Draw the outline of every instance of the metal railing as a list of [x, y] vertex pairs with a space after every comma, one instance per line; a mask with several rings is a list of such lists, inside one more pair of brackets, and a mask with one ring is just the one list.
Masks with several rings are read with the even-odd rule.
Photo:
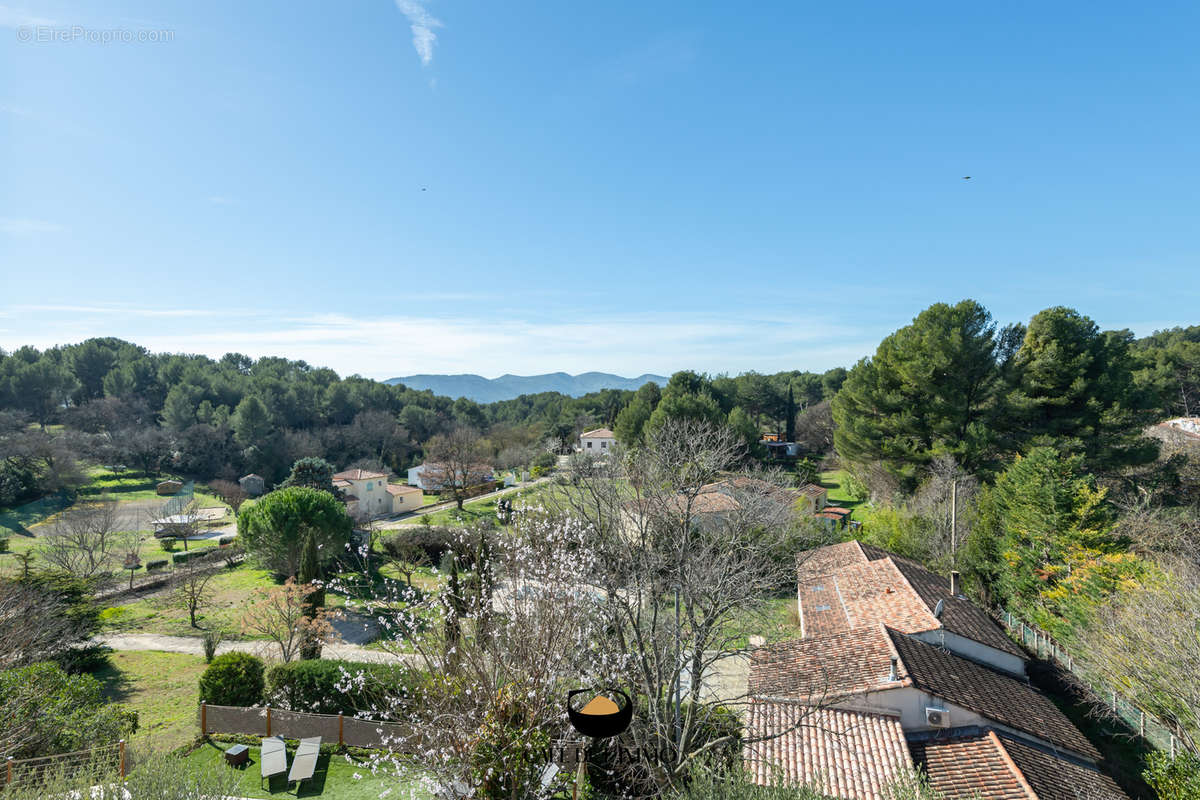
[[51, 772], [87, 768], [105, 770], [110, 769], [123, 780], [126, 773], [126, 744], [124, 739], [116, 743], [88, 749], [59, 754], [21, 759], [7, 758], [4, 769], [3, 786], [26, 783], [42, 777]]
[[999, 620], [1013, 638], [1041, 659], [1050, 660], [1061, 666], [1084, 682], [1096, 695], [1104, 700], [1106, 709], [1111, 716], [1122, 721], [1141, 738], [1154, 748], [1169, 753], [1173, 759], [1179, 749], [1180, 740], [1174, 733], [1173, 728], [1109, 687], [1096, 685], [1094, 677], [1078, 669], [1076, 660], [1070, 651], [1042, 629], [1029, 624], [1005, 609], [1001, 609], [996, 613]]

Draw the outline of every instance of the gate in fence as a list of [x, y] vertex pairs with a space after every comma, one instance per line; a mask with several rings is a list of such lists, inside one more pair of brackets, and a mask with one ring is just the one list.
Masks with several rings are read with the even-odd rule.
[[1082, 680], [1104, 699], [1109, 713], [1123, 722], [1154, 748], [1167, 752], [1174, 758], [1178, 747], [1178, 740], [1170, 727], [1113, 690], [1093, 685], [1091, 678], [1078, 671], [1072, 654], [1045, 631], [1026, 623], [1014, 614], [1002, 609], [997, 616], [1011, 635], [1040, 658], [1054, 661]]

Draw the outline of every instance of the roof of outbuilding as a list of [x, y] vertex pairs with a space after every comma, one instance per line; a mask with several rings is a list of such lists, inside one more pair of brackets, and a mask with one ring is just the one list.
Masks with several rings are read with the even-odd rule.
[[418, 487], [401, 484], [387, 484], [386, 489], [389, 493], [394, 495], [410, 493], [422, 493], [422, 490]]
[[898, 718], [891, 715], [811, 707], [794, 701], [756, 700], [750, 705], [748, 721], [749, 738], [764, 740], [746, 743], [743, 748], [744, 761], [752, 779], [759, 784], [800, 784], [818, 787], [823, 794], [850, 800], [882, 800], [891, 796], [887, 789], [913, 765]]
[[601, 428], [585, 432], [581, 436], [581, 438], [615, 438], [615, 434], [612, 430], [605, 428]]

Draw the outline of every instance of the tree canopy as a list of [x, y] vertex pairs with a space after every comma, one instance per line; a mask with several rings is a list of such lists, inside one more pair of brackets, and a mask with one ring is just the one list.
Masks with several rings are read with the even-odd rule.
[[293, 486], [271, 492], [254, 503], [243, 506], [238, 516], [238, 533], [249, 554], [265, 567], [282, 577], [294, 576], [299, 568], [306, 537], [311, 533], [325, 560], [343, 552], [350, 540], [353, 524], [342, 503], [330, 493], [306, 487]]

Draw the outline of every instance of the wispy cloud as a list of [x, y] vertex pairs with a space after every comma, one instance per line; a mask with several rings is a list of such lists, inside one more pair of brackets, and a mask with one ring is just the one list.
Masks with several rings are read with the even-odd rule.
[[158, 351], [200, 353], [215, 357], [232, 351], [254, 356], [284, 356], [334, 368], [343, 375], [356, 373], [379, 379], [418, 373], [536, 374], [562, 370], [575, 373], [598, 369], [628, 375], [647, 373], [668, 374], [687, 367], [711, 372], [774, 371], [797, 368], [818, 369], [851, 364], [874, 348], [878, 337], [847, 326], [841, 319], [810, 317], [804, 319], [738, 318], [712, 314], [627, 314], [591, 320], [412, 316], [362, 316], [332, 313], [303, 315], [242, 312], [228, 309], [132, 309], [122, 306], [9, 306], [21, 334], [5, 334], [0, 345], [10, 350], [25, 344], [46, 347], [96, 336], [118, 336]]
[[15, 306], [11, 309], [18, 312], [28, 312], [49, 313], [62, 312], [77, 314], [130, 316], [137, 317], [180, 317], [217, 316], [227, 312], [210, 309], [189, 309], [185, 308], [169, 309], [159, 309], [135, 307], [124, 305], [82, 305], [60, 304], [31, 304]]
[[0, 5], [0, 28], [13, 28], [43, 26], [51, 26], [56, 24], [54, 20], [38, 16], [24, 10], [11, 7], [4, 5]]
[[11, 235], [30, 235], [59, 232], [65, 230], [62, 225], [48, 221], [26, 218], [7, 218], [0, 218], [0, 232]]
[[234, 198], [224, 195], [213, 195], [208, 197], [208, 202], [213, 205], [218, 205], [222, 206], [226, 205], [230, 205], [234, 203]]
[[405, 16], [409, 22], [413, 37], [413, 45], [420, 58], [423, 65], [427, 66], [432, 62], [434, 45], [437, 37], [433, 29], [443, 27], [443, 23], [428, 12], [419, 0], [395, 0], [396, 6]]
[[21, 117], [31, 117], [31, 112], [28, 108], [5, 104], [0, 104], [0, 113], [10, 114], [11, 115]]

